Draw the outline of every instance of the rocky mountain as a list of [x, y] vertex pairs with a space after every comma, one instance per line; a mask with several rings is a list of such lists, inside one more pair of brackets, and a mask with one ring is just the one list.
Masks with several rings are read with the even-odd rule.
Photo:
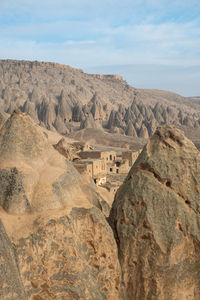
[[68, 135], [78, 130], [91, 128], [96, 129], [101, 129], [107, 132], [148, 139], [153, 133], [158, 125], [168, 124], [172, 124], [184, 130], [199, 140], [200, 130], [200, 109], [199, 102], [192, 98], [185, 98], [171, 92], [152, 90], [143, 90], [134, 88], [128, 85], [120, 76], [112, 75], [98, 75], [86, 74], [82, 70], [74, 69], [68, 66], [52, 63], [6, 60], [0, 60], [0, 111], [11, 114], [17, 107], [23, 112], [28, 113], [34, 121], [50, 130], [55, 130], [64, 135]]
[[0, 264], [1, 268], [0, 283], [0, 299], [95, 299], [117, 299], [120, 286], [120, 269], [117, 257], [117, 248], [112, 231], [107, 222], [103, 212], [106, 202], [100, 195], [94, 183], [86, 178], [83, 178], [68, 160], [49, 144], [48, 139], [39, 126], [33, 123], [29, 116], [19, 111], [13, 113], [9, 119], [5, 122], [0, 131], [0, 217], [2, 224], [0, 222]]
[[125, 181], [116, 194], [111, 213], [110, 218], [119, 250], [119, 259], [122, 272], [122, 299], [144, 300], [151, 299], [159, 300], [200, 299], [200, 293], [200, 168], [200, 154], [191, 141], [185, 138], [182, 132], [170, 126], [158, 127], [153, 136], [145, 147], [130, 171]]
[[[0, 120], [0, 299], [7, 300], [95, 299], [120, 300], [196, 300], [200, 298], [200, 154], [192, 142], [185, 137], [183, 132], [171, 125], [164, 125], [149, 134], [149, 130], [164, 120], [172, 121], [171, 116], [177, 113], [184, 120], [184, 111], [198, 114], [197, 108], [199, 104], [194, 103], [188, 106], [188, 99], [177, 98], [175, 102], [168, 93], [156, 92], [149, 102], [143, 98], [143, 102], [133, 98], [130, 102], [121, 103], [120, 97], [110, 102], [98, 104], [99, 97], [95, 91], [89, 100], [91, 107], [88, 112], [88, 101], [72, 104], [71, 113], [76, 121], [67, 122], [62, 120], [69, 112], [68, 101], [61, 101], [65, 91], [56, 99], [44, 99], [39, 103], [38, 91], [34, 90], [30, 93], [31, 101], [20, 96], [17, 101], [0, 101], [3, 107]], [[88, 133], [97, 140], [101, 134], [105, 147], [110, 139], [116, 145], [123, 142], [124, 147], [129, 147], [128, 141], [135, 132], [134, 142], [146, 141], [147, 135], [152, 135], [116, 194], [110, 211], [107, 201], [90, 178], [80, 175], [71, 162], [76, 157], [79, 150], [88, 146], [84, 143], [72, 143], [46, 128], [56, 131], [54, 124], [57, 120], [63, 130], [75, 131], [73, 135], [85, 141]], [[59, 72], [77, 72], [82, 79], [87, 77], [96, 82], [96, 87], [101, 94], [101, 81], [109, 91], [112, 85], [120, 92], [126, 84], [121, 78], [109, 76], [86, 75], [80, 71], [57, 65], [34, 63], [10, 61], [2, 64], [5, 68], [5, 74], [12, 73], [7, 71], [8, 64], [12, 70], [14, 86], [16, 78], [13, 66], [30, 70], [24, 89], [19, 90], [25, 94], [31, 84], [34, 72], [38, 74], [38, 68], [42, 69], [43, 92], [45, 92], [46, 81], [51, 71], [56, 70], [59, 79]], [[79, 129], [83, 112], [91, 120], [91, 115], [97, 127], [107, 117], [110, 108], [110, 116], [102, 128], [87, 128]], [[27, 108], [32, 117], [18, 109], [11, 110], [18, 106]], [[157, 103], [160, 95], [165, 95], [162, 105]], [[123, 135], [122, 125], [126, 127], [127, 136]], [[52, 90], [58, 88], [52, 78]], [[160, 113], [165, 105], [169, 106], [165, 113]], [[72, 86], [76, 86], [76, 80], [70, 78]], [[191, 127], [183, 124], [190, 135]], [[149, 90], [139, 95], [152, 95]], [[127, 87], [127, 94], [135, 89]], [[25, 75], [19, 84], [23, 87]], [[10, 77], [6, 75], [4, 79], [10, 81]], [[183, 108], [179, 114], [180, 102]], [[4, 111], [7, 102], [8, 110]], [[117, 140], [120, 133], [121, 141]]]

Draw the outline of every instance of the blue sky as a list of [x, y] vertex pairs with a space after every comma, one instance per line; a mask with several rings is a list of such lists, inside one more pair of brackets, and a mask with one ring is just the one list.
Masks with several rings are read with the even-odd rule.
[[42, 0], [0, 0], [0, 59], [22, 59], [59, 62], [80, 68], [87, 72], [104, 73], [115, 73], [122, 74], [125, 79], [135, 87], [164, 89], [174, 91], [186, 96], [200, 95], [200, 1], [194, 0], [131, 0], [101, 0]]

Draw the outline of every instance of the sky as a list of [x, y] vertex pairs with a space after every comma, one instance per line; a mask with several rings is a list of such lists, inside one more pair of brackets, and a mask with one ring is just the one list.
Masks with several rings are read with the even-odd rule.
[[82, 69], [86, 72], [91, 73], [119, 74], [130, 84], [137, 88], [146, 88], [170, 90], [185, 96], [200, 96], [200, 0], [92, 0], [0, 0], [0, 59], [19, 59], [58, 62]]

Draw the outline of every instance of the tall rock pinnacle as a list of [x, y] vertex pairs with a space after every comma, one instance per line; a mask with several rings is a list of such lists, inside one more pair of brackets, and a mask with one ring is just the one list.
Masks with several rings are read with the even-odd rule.
[[200, 154], [193, 144], [185, 138], [182, 132], [170, 126], [164, 126], [157, 129], [155, 133], [145, 147], [130, 171], [124, 183], [117, 192], [110, 215], [110, 219], [118, 242], [119, 256], [123, 276], [122, 283], [124, 299], [145, 300], [149, 299], [156, 300], [167, 300], [171, 299], [178, 300], [184, 300], [189, 299], [193, 300], [200, 299]]

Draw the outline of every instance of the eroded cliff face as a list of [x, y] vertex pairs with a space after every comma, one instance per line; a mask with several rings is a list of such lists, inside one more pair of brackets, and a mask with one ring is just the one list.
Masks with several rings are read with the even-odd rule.
[[49, 130], [54, 130], [63, 135], [71, 133], [75, 134], [78, 128], [81, 130], [91, 128], [96, 130], [100, 129], [104, 132], [105, 127], [109, 131], [111, 140], [113, 132], [129, 136], [129, 141], [137, 138], [143, 138], [148, 139], [154, 132], [157, 126], [164, 124], [171, 124], [183, 128], [188, 136], [193, 140], [199, 139], [200, 125], [200, 120], [199, 105], [197, 101], [185, 98], [176, 94], [165, 91], [151, 90], [142, 90], [134, 88], [127, 84], [120, 76], [114, 75], [97, 75], [87, 74], [80, 70], [63, 65], [53, 63], [10, 60], [0, 60], [0, 112], [10, 114], [17, 108], [30, 115], [33, 120]]
[[35, 300], [62, 299], [105, 300], [195, 300], [200, 299], [200, 154], [192, 143], [186, 139], [181, 131], [169, 126], [159, 127], [141, 153], [116, 195], [107, 223], [106, 216], [105, 202], [92, 181], [82, 177], [74, 168], [70, 161], [51, 145], [46, 135], [25, 113], [15, 112], [0, 128], [0, 296], [2, 300], [19, 300], [26, 299]]
[[119, 264], [117, 258], [117, 249], [112, 230], [109, 226], [100, 210], [96, 208], [87, 209], [83, 208], [73, 208], [70, 214], [55, 218], [54, 216], [46, 223], [42, 224], [25, 238], [19, 240], [16, 246], [22, 278], [29, 299], [114, 299], [118, 299], [120, 286], [120, 279]]
[[200, 156], [198, 151], [191, 142], [184, 137], [182, 132], [172, 127], [165, 126], [158, 129], [145, 147], [129, 173], [124, 183], [117, 192], [110, 216], [110, 221], [113, 227], [118, 245], [120, 262], [123, 276], [122, 278], [123, 298], [136, 300], [147, 299], [158, 300], [200, 299]]
[[27, 212], [44, 211], [49, 209], [66, 208], [70, 209], [75, 206], [82, 207], [83, 202], [88, 208], [94, 205], [101, 209], [100, 203], [103, 198], [99, 195], [94, 183], [86, 181], [77, 171], [69, 160], [68, 160], [50, 145], [47, 137], [39, 126], [34, 123], [27, 114], [17, 111], [12, 114], [2, 127], [0, 131], [0, 204], [6, 211], [15, 214]]
[[33, 300], [64, 299], [119, 299], [119, 295], [121, 278], [117, 247], [112, 230], [108, 224], [103, 212], [104, 200], [93, 182], [82, 177], [68, 160], [50, 145], [47, 137], [38, 126], [36, 126], [26, 114], [15, 111], [2, 127], [0, 131], [0, 218], [3, 224], [0, 228], [0, 299], [5, 300], [16, 300], [29, 299]]

